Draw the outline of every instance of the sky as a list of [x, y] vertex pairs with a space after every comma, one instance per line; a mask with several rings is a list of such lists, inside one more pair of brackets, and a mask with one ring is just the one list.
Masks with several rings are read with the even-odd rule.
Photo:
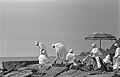
[[[3, 57], [31, 57], [38, 56], [39, 54], [39, 50], [35, 45], [35, 40], [36, 40], [42, 43], [46, 46], [47, 50], [49, 56], [55, 56], [55, 52], [52, 48], [52, 43], [56, 42], [60, 42], [64, 44], [68, 52], [71, 48], [76, 52], [74, 53], [79, 54], [83, 51], [89, 51], [91, 48], [91, 43], [96, 42], [99, 48], [99, 41], [85, 40], [84, 37], [94, 32], [105, 32], [110, 33], [114, 35], [118, 38], [120, 37], [120, 14], [119, 16], [120, 8], [120, 1], [118, 0], [0, 0], [0, 56]], [[102, 43], [102, 47], [103, 49], [110, 48], [110, 47], [114, 41], [103, 40]]]

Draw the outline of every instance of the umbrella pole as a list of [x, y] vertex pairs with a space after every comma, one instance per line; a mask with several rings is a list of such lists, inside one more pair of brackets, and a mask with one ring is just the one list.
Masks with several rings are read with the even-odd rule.
[[100, 40], [100, 52], [101, 50], [101, 38]]

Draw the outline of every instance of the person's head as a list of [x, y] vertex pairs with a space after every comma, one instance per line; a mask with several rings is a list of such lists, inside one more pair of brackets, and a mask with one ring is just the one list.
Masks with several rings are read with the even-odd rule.
[[44, 52], [44, 49], [40, 49], [41, 54], [44, 54], [45, 50]]
[[52, 47], [53, 48], [55, 48], [55, 44], [53, 42]]
[[75, 50], [71, 49], [70, 48], [69, 53], [73, 53], [74, 51]]
[[96, 47], [96, 43], [92, 43], [92, 47], [95, 48]]
[[118, 43], [115, 43], [114, 45], [115, 47], [119, 47]]
[[35, 46], [39, 46], [39, 42], [37, 41], [35, 41]]

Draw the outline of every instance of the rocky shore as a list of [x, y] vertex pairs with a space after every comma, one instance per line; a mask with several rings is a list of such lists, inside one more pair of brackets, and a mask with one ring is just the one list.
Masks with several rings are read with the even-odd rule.
[[93, 71], [87, 70], [87, 67], [81, 67], [81, 69], [77, 70], [78, 69], [73, 69], [65, 70], [68, 68], [64, 66], [66, 65], [62, 65], [58, 64], [52, 66], [54, 67], [49, 68], [48, 66], [42, 67], [41, 68], [38, 64], [38, 61], [10, 61], [6, 62], [1, 63], [3, 64], [3, 68], [4, 68], [0, 74], [0, 77], [120, 77], [119, 73], [116, 74], [116, 76], [114, 72], [105, 72]]

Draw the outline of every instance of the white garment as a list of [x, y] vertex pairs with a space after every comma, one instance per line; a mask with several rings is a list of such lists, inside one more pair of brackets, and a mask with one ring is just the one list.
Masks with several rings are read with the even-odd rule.
[[112, 64], [112, 62], [110, 60], [110, 55], [108, 55], [102, 60], [106, 63], [108, 63]]
[[[84, 63], [85, 61], [86, 65], [88, 65], [94, 64], [94, 61], [91, 57], [91, 55], [87, 55], [83, 60]], [[95, 56], [94, 58], [95, 58], [97, 65], [98, 68], [101, 68], [101, 64], [100, 61], [99, 56]]]
[[92, 53], [92, 57], [94, 57], [102, 55], [102, 54], [99, 49], [95, 47], [95, 49], [94, 47], [90, 53]]
[[47, 60], [46, 56], [42, 54], [38, 57], [39, 63], [39, 64], [43, 65], [46, 64]]
[[94, 57], [95, 58], [97, 63], [97, 67], [100, 68], [101, 66], [100, 59], [99, 61], [99, 56], [102, 55], [102, 54], [98, 48], [96, 46], [95, 49], [94, 47], [90, 53], [92, 53], [92, 57]]
[[46, 49], [45, 45], [41, 43], [39, 43], [40, 49]]
[[40, 55], [43, 50], [43, 53], [47, 58], [48, 56], [45, 45], [41, 43], [39, 43], [40, 51]]
[[56, 53], [60, 56], [58, 57], [65, 60], [67, 53], [66, 49], [64, 45], [60, 43], [56, 43], [54, 44]]
[[115, 52], [115, 56], [113, 57], [116, 57], [120, 56], [120, 47], [118, 47]]
[[113, 69], [119, 69], [120, 67], [120, 55], [116, 60], [114, 66], [113, 64]]
[[69, 63], [74, 63], [75, 59], [75, 53], [68, 53], [66, 57], [66, 59], [68, 62]]
[[46, 50], [45, 49], [41, 50], [43, 49], [40, 49], [40, 56], [42, 54], [46, 56], [48, 59], [48, 55]]
[[95, 57], [97, 63], [97, 67], [100, 68], [101, 68], [101, 65], [99, 57], [97, 57], [99, 56]]
[[119, 69], [120, 61], [120, 47], [118, 47], [115, 52], [114, 61], [113, 69]]

